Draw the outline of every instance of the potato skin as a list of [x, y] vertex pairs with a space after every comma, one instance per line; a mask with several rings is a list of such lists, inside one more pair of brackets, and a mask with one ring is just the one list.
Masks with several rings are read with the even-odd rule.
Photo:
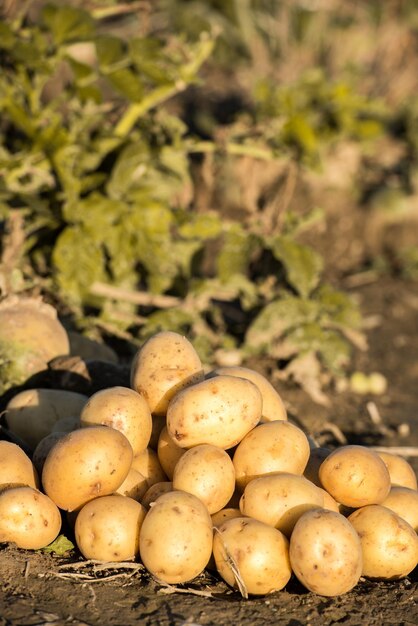
[[131, 444], [134, 456], [140, 453], [147, 448], [151, 436], [152, 422], [151, 413], [145, 399], [133, 389], [121, 386], [114, 386], [98, 391], [91, 396], [81, 411], [80, 422], [82, 427], [88, 426], [103, 425], [111, 427], [122, 432]]
[[220, 525], [214, 536], [213, 554], [217, 571], [230, 586], [237, 588], [237, 582], [230, 564], [232, 559], [235, 563], [247, 593], [251, 595], [265, 595], [282, 589], [287, 583], [291, 576], [291, 571], [288, 548], [289, 544], [285, 536], [278, 530], [257, 520], [246, 517], [235, 517], [227, 520]]
[[368, 505], [358, 509], [351, 514], [348, 519], [360, 537], [363, 555], [363, 567], [362, 574], [366, 577], [383, 580], [393, 580], [403, 578], [409, 574], [418, 564], [418, 537], [415, 531], [408, 523], [393, 511], [382, 505]]
[[181, 491], [171, 491], [160, 496], [150, 508], [143, 522], [140, 533], [140, 554], [143, 564], [152, 575], [170, 584], [183, 583], [191, 580], [203, 571], [209, 561], [212, 550], [212, 523], [211, 518], [204, 504], [194, 495]]
[[257, 425], [261, 417], [262, 409], [262, 396], [256, 385], [249, 380], [232, 376], [220, 375], [196, 384], [177, 393], [169, 404], [167, 412], [167, 429], [169, 434], [178, 446], [187, 448], [202, 444], [212, 444], [226, 450], [234, 446], [253, 428]]
[[0, 542], [13, 542], [21, 549], [40, 549], [51, 543], [57, 536], [61, 528], [61, 516], [57, 507], [50, 498], [36, 489], [29, 487], [18, 487], [5, 490], [0, 495]]
[[128, 474], [133, 458], [132, 448], [126, 437], [120, 431], [104, 426], [93, 426], [74, 431], [62, 437], [50, 451], [44, 463], [42, 474], [42, 481], [45, 493], [62, 509], [72, 511], [80, 507], [90, 500], [102, 495], [111, 495], [122, 483]]
[[387, 507], [409, 523], [418, 534], [418, 491], [414, 489], [393, 485], [389, 494], [385, 500], [380, 505]]
[[357, 508], [371, 504], [379, 504], [388, 496], [391, 486], [389, 473], [384, 462], [373, 450], [359, 445], [347, 445], [338, 448], [325, 458], [319, 469], [319, 478], [323, 486], [333, 497], [339, 503], [348, 507]]
[[348, 592], [357, 584], [362, 572], [362, 552], [360, 540], [355, 530], [343, 515], [334, 511], [317, 509], [304, 513], [297, 521], [291, 536], [289, 552], [292, 569], [299, 580], [309, 590], [322, 596], [335, 596]]
[[186, 449], [179, 446], [172, 438], [169, 434], [166, 426], [164, 426], [159, 437], [157, 451], [158, 458], [162, 468], [169, 480], [172, 480], [175, 467], [180, 458], [186, 451]]
[[23, 450], [17, 445], [7, 441], [0, 441], [0, 487], [12, 484], [18, 484], [36, 488], [39, 488], [39, 479], [37, 471], [33, 463]]
[[146, 341], [136, 354], [132, 362], [130, 383], [131, 387], [143, 396], [148, 404], [152, 414], [157, 416], [166, 415], [169, 400], [180, 390], [204, 379], [204, 374], [201, 361], [193, 346], [187, 338], [175, 332], [169, 331], [164, 331], [156, 334]]
[[383, 460], [389, 472], [391, 484], [395, 486], [406, 487], [412, 489], [417, 490], [417, 477], [411, 465], [403, 457], [387, 452], [378, 450], [377, 453], [379, 457]]
[[79, 512], [75, 524], [75, 536], [78, 548], [86, 559], [94, 559], [102, 561], [123, 561], [135, 558], [139, 553], [139, 534], [146, 512], [144, 507], [138, 502], [129, 497], [118, 495], [108, 495], [89, 501]]

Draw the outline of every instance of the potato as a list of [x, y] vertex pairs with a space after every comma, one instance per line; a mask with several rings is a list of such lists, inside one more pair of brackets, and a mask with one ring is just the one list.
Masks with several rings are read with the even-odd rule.
[[18, 297], [13, 295], [6, 298], [0, 303], [0, 395], [8, 389], [24, 382], [36, 373], [47, 369], [48, 362], [58, 356], [69, 354], [69, 341], [66, 331], [58, 319], [56, 310], [39, 298]]
[[139, 534], [146, 512], [144, 507], [138, 502], [129, 497], [124, 497], [120, 495], [108, 495], [92, 500], [82, 507], [77, 516], [75, 524], [75, 537], [78, 548], [86, 559], [93, 559], [101, 561], [123, 561], [134, 559], [139, 553]]
[[100, 424], [111, 427], [123, 433], [130, 443], [135, 456], [147, 448], [151, 436], [152, 422], [151, 414], [147, 404], [143, 397], [135, 391], [129, 388], [121, 386], [114, 386], [98, 391], [92, 395], [81, 412], [80, 421], [82, 427]]
[[157, 455], [162, 468], [168, 478], [172, 480], [176, 464], [181, 457], [186, 451], [185, 449], [177, 445], [168, 432], [167, 427], [164, 427], [161, 432], [158, 443]]
[[158, 497], [173, 490], [173, 486], [171, 481], [161, 481], [163, 482], [155, 483], [150, 486], [143, 496], [141, 500], [142, 505], [147, 509], [156, 501]]
[[248, 380], [232, 376], [220, 375], [195, 384], [177, 393], [169, 404], [167, 412], [167, 431], [178, 446], [187, 448], [202, 444], [211, 444], [224, 449], [232, 448], [260, 421], [262, 409], [262, 396], [255, 384]]
[[240, 501], [240, 509], [242, 514], [253, 518], [275, 527], [288, 537], [291, 535], [294, 525], [303, 513], [313, 508], [321, 508], [324, 504], [324, 497], [321, 491], [312, 483], [302, 476], [281, 472], [254, 479], [246, 485], [244, 492]]
[[393, 485], [405, 487], [417, 490], [417, 478], [414, 470], [407, 460], [400, 456], [387, 452], [378, 450], [377, 453], [379, 457], [383, 460], [389, 472], [391, 483]]
[[204, 379], [204, 374], [199, 356], [187, 338], [175, 332], [164, 331], [156, 334], [145, 342], [135, 355], [131, 368], [131, 387], [145, 398], [153, 415], [166, 415], [169, 400], [180, 390]]
[[311, 448], [309, 458], [303, 474], [306, 478], [315, 484], [319, 487], [322, 487], [322, 484], [319, 478], [319, 470], [320, 466], [324, 460], [332, 451], [331, 449], [324, 447], [315, 447]]
[[399, 579], [408, 575], [416, 566], [418, 562], [418, 536], [411, 526], [394, 512], [382, 505], [368, 505], [358, 509], [351, 514], [348, 519], [360, 537], [363, 555], [363, 575], [370, 578], [388, 580]]
[[243, 518], [243, 516], [239, 508], [227, 507], [229, 508], [224, 508], [211, 515], [212, 521], [214, 527], [218, 527], [222, 525], [226, 521], [229, 519], [233, 519], [239, 517]]
[[280, 420], [258, 425], [241, 440], [234, 453], [233, 459], [236, 475], [237, 488], [242, 491], [249, 482], [255, 478], [268, 474], [281, 471], [296, 474], [302, 474], [306, 466], [310, 452], [308, 439], [301, 429], [289, 422]]
[[418, 533], [418, 490], [397, 486], [392, 486], [388, 496], [381, 504], [393, 511], [411, 525], [414, 530]]
[[203, 444], [194, 447], [186, 452], [179, 460], [174, 470], [173, 479], [173, 489], [182, 490], [195, 495], [205, 504], [210, 514], [217, 512], [228, 503], [235, 490], [235, 472], [231, 458], [223, 449], [207, 444]]
[[57, 507], [48, 496], [31, 487], [18, 487], [8, 489], [0, 493], [0, 542], [14, 542], [19, 548], [28, 549], [40, 549], [50, 544], [57, 536], [61, 528], [61, 516]]
[[77, 509], [90, 500], [102, 495], [111, 495], [122, 483], [128, 474], [133, 459], [132, 448], [128, 440], [120, 431], [104, 426], [94, 426], [80, 429], [67, 434], [59, 440], [49, 453], [45, 461], [42, 473], [42, 481], [45, 493], [62, 509], [69, 511]]
[[341, 513], [343, 508], [340, 505], [327, 491], [320, 487], [317, 488], [322, 492], [324, 499], [324, 503], [323, 508], [336, 512]]
[[265, 376], [250, 368], [239, 366], [227, 366], [214, 369], [207, 377], [211, 377], [217, 375], [230, 375], [244, 378], [253, 382], [261, 392], [263, 403], [261, 422], [280, 420], [287, 420], [287, 412], [283, 402], [279, 394]]
[[382, 459], [372, 450], [363, 446], [355, 445], [346, 445], [335, 450], [325, 458], [319, 469], [319, 478], [323, 486], [333, 497], [336, 501], [348, 507], [357, 508], [370, 504], [378, 504], [386, 498], [390, 490], [390, 478], [389, 473]]
[[288, 541], [284, 535], [276, 529], [257, 520], [245, 517], [240, 517], [227, 520], [218, 529], [214, 536], [213, 547], [213, 554], [217, 570], [222, 577], [231, 587], [239, 588], [243, 596], [252, 595], [265, 595], [282, 589], [287, 583], [291, 576], [291, 570], [288, 551]]
[[61, 432], [65, 432], [67, 433], [76, 430], [81, 427], [79, 414], [76, 416], [71, 416], [59, 418], [52, 428], [50, 433]]
[[49, 434], [58, 420], [62, 418], [73, 417], [78, 417], [88, 399], [85, 395], [70, 391], [53, 389], [30, 389], [21, 392], [14, 396], [8, 403], [6, 407], [6, 419], [9, 429], [25, 442], [33, 451], [39, 441]]
[[183, 583], [191, 580], [203, 571], [209, 561], [212, 550], [212, 523], [211, 518], [204, 504], [194, 495], [181, 491], [171, 491], [160, 496], [150, 508], [143, 522], [140, 533], [140, 554], [143, 564], [152, 575], [170, 584]]
[[133, 457], [132, 467], [142, 474], [147, 479], [148, 487], [155, 483], [159, 482], [166, 481], [167, 477], [162, 467], [157, 454], [157, 453], [149, 447]]
[[146, 477], [132, 467], [131, 467], [125, 479], [120, 486], [113, 493], [129, 497], [139, 502], [141, 502], [144, 495], [149, 487]]
[[42, 475], [43, 466], [46, 458], [51, 450], [55, 445], [63, 436], [67, 434], [66, 432], [58, 432], [53, 431], [39, 442], [34, 451], [32, 457], [32, 461], [39, 475]]
[[35, 488], [39, 487], [39, 478], [34, 465], [30, 459], [18, 445], [7, 441], [0, 441], [0, 488], [11, 484], [31, 486]]
[[296, 576], [305, 587], [314, 593], [325, 596], [336, 596], [350, 591], [358, 582], [362, 572], [362, 552], [360, 540], [352, 525], [339, 513], [323, 509], [316, 509], [304, 513], [296, 523], [290, 541], [289, 555], [292, 568]]
[[161, 433], [164, 427], [166, 427], [166, 415], [152, 415], [152, 430], [149, 445], [150, 449], [151, 448], [155, 451], [157, 451], [158, 445], [158, 441]]

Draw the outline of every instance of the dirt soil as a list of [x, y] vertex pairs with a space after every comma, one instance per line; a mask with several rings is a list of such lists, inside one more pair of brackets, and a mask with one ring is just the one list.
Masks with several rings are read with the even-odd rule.
[[[17, 549], [4, 543], [0, 548], [1, 589], [0, 594], [0, 626], [10, 625], [23, 626], [47, 624], [59, 624], [179, 626], [185, 624], [216, 625], [230, 623], [249, 625], [271, 623], [292, 626], [302, 625], [321, 626], [341, 623], [347, 626], [367, 625], [412, 625], [418, 623], [418, 568], [403, 581], [377, 582], [362, 579], [350, 593], [334, 598], [321, 597], [305, 590], [294, 577], [284, 589], [267, 597], [242, 599], [239, 593], [228, 588], [215, 574], [205, 573], [193, 582], [174, 589], [157, 583], [142, 568], [137, 571], [112, 567], [100, 572], [85, 564], [76, 552], [67, 558]], [[280, 390], [287, 405], [290, 417], [318, 438], [321, 444], [335, 446], [344, 441], [369, 445], [418, 447], [418, 291], [417, 284], [387, 277], [373, 277], [370, 283], [352, 289], [359, 299], [363, 312], [371, 327], [367, 332], [369, 351], [355, 353], [353, 368], [366, 372], [379, 371], [387, 378], [388, 386], [386, 393], [379, 396], [359, 396], [348, 390], [330, 392], [330, 407], [317, 406], [301, 389], [283, 384]], [[271, 364], [259, 361], [251, 365], [267, 373]], [[418, 458], [413, 456], [408, 459], [418, 472]], [[381, 421], [373, 421], [370, 412], [374, 408]]]

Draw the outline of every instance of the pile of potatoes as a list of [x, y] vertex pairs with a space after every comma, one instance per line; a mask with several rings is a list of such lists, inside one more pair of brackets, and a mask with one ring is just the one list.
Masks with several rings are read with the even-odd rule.
[[139, 559], [156, 579], [172, 584], [189, 582], [206, 568], [215, 569], [227, 584], [239, 590], [243, 596], [267, 594], [282, 589], [294, 574], [308, 590], [327, 597], [342, 594], [354, 588], [361, 576], [387, 580], [405, 578], [418, 564], [418, 497], [416, 473], [404, 458], [354, 444], [332, 450], [315, 446], [300, 428], [288, 420], [282, 399], [264, 376], [246, 367], [222, 367], [206, 373], [194, 348], [186, 338], [174, 332], [160, 332], [147, 341], [137, 353], [132, 363], [130, 387], [115, 386], [96, 392], [89, 398], [75, 392], [37, 389], [18, 393], [8, 404], [6, 417], [9, 429], [33, 451], [31, 458], [16, 444], [0, 440], [0, 542], [12, 542], [24, 549], [39, 549], [51, 543], [61, 531], [62, 520], [73, 528], [77, 547], [85, 558], [111, 562]]

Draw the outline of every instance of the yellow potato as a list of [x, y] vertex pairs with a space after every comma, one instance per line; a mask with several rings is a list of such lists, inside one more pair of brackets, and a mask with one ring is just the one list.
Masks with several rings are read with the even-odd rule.
[[239, 517], [243, 517], [243, 516], [239, 508], [227, 507], [229, 508], [224, 508], [211, 515], [212, 521], [214, 527], [218, 527], [222, 525], [226, 520]]
[[148, 339], [135, 355], [131, 369], [131, 387], [145, 398], [153, 415], [165, 415], [170, 399], [180, 390], [204, 379], [204, 374], [199, 356], [187, 338], [175, 332], [163, 331]]
[[364, 446], [354, 445], [346, 445], [335, 450], [325, 458], [319, 469], [319, 478], [325, 490], [329, 492], [336, 501], [345, 506], [355, 508], [361, 507], [370, 504], [379, 504], [386, 498], [390, 490], [390, 478], [389, 473], [382, 459], [372, 450]]
[[39, 480], [37, 472], [34, 465], [30, 459], [18, 445], [5, 441], [0, 441], [0, 488], [10, 484], [15, 484], [24, 485], [36, 488], [39, 487]]
[[246, 485], [244, 492], [240, 501], [240, 509], [242, 514], [253, 518], [275, 527], [289, 537], [299, 517], [305, 512], [313, 508], [322, 508], [324, 504], [324, 497], [321, 490], [302, 476], [281, 472], [254, 479]]
[[120, 486], [116, 489], [114, 493], [121, 495], [126, 496], [139, 502], [141, 502], [144, 495], [148, 489], [149, 486], [146, 477], [132, 467], [131, 467], [125, 479]]
[[148, 510], [152, 505], [160, 496], [173, 490], [173, 486], [171, 481], [161, 481], [163, 482], [155, 483], [150, 486], [143, 496], [141, 500], [142, 505]]
[[164, 427], [161, 432], [159, 439], [157, 452], [159, 461], [167, 477], [172, 480], [176, 464], [181, 457], [186, 451], [185, 449], [177, 445], [177, 444], [168, 433], [167, 427]]
[[405, 487], [417, 490], [417, 478], [413, 468], [407, 460], [400, 456], [395, 454], [383, 451], [377, 451], [378, 456], [383, 460], [389, 472], [391, 483], [393, 485]]
[[211, 518], [204, 504], [194, 495], [180, 491], [171, 491], [160, 496], [150, 508], [141, 527], [140, 538], [140, 556], [145, 567], [152, 575], [170, 584], [183, 583], [191, 580], [203, 571], [209, 561], [212, 550], [212, 523]]
[[243, 490], [250, 481], [264, 475], [280, 471], [295, 474], [302, 474], [306, 466], [310, 452], [308, 439], [301, 429], [287, 421], [279, 420], [258, 425], [241, 440], [234, 453], [233, 459], [236, 475], [237, 488]]
[[21, 439], [33, 450], [42, 438], [49, 434], [58, 420], [62, 418], [78, 417], [88, 399], [85, 395], [70, 391], [51, 389], [30, 389], [21, 392], [14, 396], [8, 403], [6, 409], [6, 419], [9, 429]]
[[377, 505], [368, 505], [358, 509], [351, 514], [348, 519], [360, 537], [363, 555], [363, 567], [362, 574], [367, 577], [386, 580], [400, 579], [408, 575], [418, 564], [418, 537], [415, 531], [407, 522], [385, 506]]
[[162, 467], [157, 454], [157, 453], [149, 447], [133, 457], [132, 467], [142, 474], [146, 479], [149, 486], [158, 482], [166, 481], [167, 477]]
[[94, 426], [80, 429], [67, 434], [58, 441], [49, 453], [45, 461], [42, 473], [42, 481], [45, 493], [62, 509], [69, 511], [75, 510], [91, 500], [99, 496], [112, 494], [122, 483], [128, 474], [133, 459], [132, 448], [128, 440], [120, 431], [104, 426]]
[[314, 593], [325, 596], [336, 596], [350, 591], [358, 582], [362, 572], [362, 552], [360, 540], [352, 525], [339, 513], [323, 509], [310, 510], [300, 517], [295, 526], [291, 537], [289, 550], [291, 566], [296, 576], [305, 587]]
[[80, 421], [82, 427], [88, 426], [103, 425], [111, 427], [122, 432], [131, 444], [134, 456], [138, 454], [147, 448], [151, 436], [152, 422], [151, 414], [148, 405], [142, 396], [132, 389], [121, 386], [115, 386], [98, 391], [91, 396], [81, 412]]
[[50, 544], [57, 536], [61, 528], [61, 516], [57, 507], [48, 496], [31, 487], [19, 487], [6, 490], [0, 493], [0, 542], [14, 542], [19, 548], [28, 549], [40, 549]]
[[94, 499], [81, 508], [77, 516], [75, 524], [75, 537], [78, 548], [86, 559], [93, 559], [101, 561], [124, 561], [136, 558], [139, 553], [139, 534], [146, 512], [144, 507], [138, 502], [129, 497], [124, 497], [120, 495], [109, 495]]
[[215, 532], [213, 544], [213, 554], [217, 570], [224, 580], [232, 587], [240, 589], [242, 595], [264, 595], [283, 589], [291, 577], [291, 570], [288, 549], [288, 541], [284, 535], [276, 529], [257, 520], [245, 517], [237, 517], [225, 521]]
[[287, 412], [282, 399], [276, 390], [266, 377], [253, 369], [241, 366], [227, 366], [214, 369], [209, 375], [210, 377], [216, 375], [230, 375], [245, 378], [253, 382], [261, 392], [263, 403], [261, 422], [277, 420], [287, 420]]
[[235, 490], [235, 472], [231, 458], [223, 449], [207, 444], [203, 444], [186, 451], [179, 460], [175, 467], [173, 477], [173, 489], [181, 490], [191, 493], [200, 499], [206, 506], [210, 514], [217, 512], [228, 503]]
[[411, 525], [414, 530], [418, 533], [418, 490], [397, 486], [392, 486], [388, 496], [381, 504], [393, 511]]
[[211, 444], [224, 449], [232, 448], [260, 421], [262, 409], [262, 396], [256, 385], [248, 380], [233, 376], [219, 375], [191, 386], [177, 393], [169, 404], [167, 412], [167, 431], [178, 446], [187, 448], [202, 444]]

